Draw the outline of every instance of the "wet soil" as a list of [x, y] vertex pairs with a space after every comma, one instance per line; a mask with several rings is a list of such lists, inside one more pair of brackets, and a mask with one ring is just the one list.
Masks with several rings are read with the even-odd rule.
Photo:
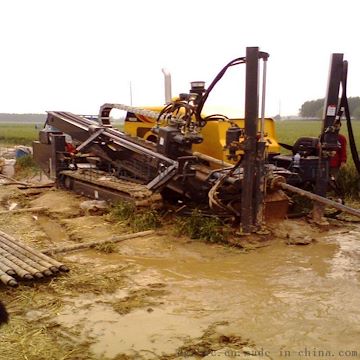
[[[12, 321], [1, 329], [0, 359], [211, 359], [283, 359], [324, 358], [322, 351], [332, 358], [340, 358], [339, 351], [349, 351], [360, 356], [359, 338], [360, 332], [360, 225], [334, 221], [327, 230], [319, 230], [302, 219], [273, 224], [265, 241], [241, 239], [242, 247], [206, 243], [176, 236], [171, 226], [164, 227], [151, 236], [130, 239], [117, 244], [113, 252], [109, 254], [90, 249], [54, 256], [70, 267], [70, 273], [38, 283], [22, 283], [18, 289], [0, 288], [0, 296], [7, 304]], [[10, 202], [17, 202], [22, 206], [46, 206], [49, 210], [40, 216], [29, 213], [0, 215], [0, 229], [39, 249], [53, 246], [106, 238], [131, 231], [124, 225], [113, 223], [107, 215], [95, 216], [83, 214], [79, 205], [84, 199], [64, 191], [49, 189], [30, 195], [22, 192], [15, 186], [0, 186], [1, 209], [6, 209]]]

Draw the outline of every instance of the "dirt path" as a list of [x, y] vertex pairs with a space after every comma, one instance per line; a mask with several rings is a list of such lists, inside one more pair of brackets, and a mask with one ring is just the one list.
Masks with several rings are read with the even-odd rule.
[[[10, 324], [2, 328], [0, 336], [1, 344], [0, 359], [188, 359], [211, 358], [284, 359], [302, 359], [308, 351], [312, 359], [321, 358], [322, 351], [339, 356], [339, 351], [360, 352], [357, 340], [360, 332], [360, 250], [359, 245], [360, 225], [332, 226], [332, 230], [321, 233], [302, 221], [287, 221], [273, 231], [274, 235], [265, 247], [247, 250], [193, 241], [175, 236], [171, 230], [163, 227], [153, 236], [128, 240], [116, 245], [115, 252], [108, 254], [95, 250], [87, 250], [66, 254], [58, 258], [72, 269], [69, 274], [39, 283], [22, 284], [17, 290], [0, 287], [1, 297], [7, 304], [12, 317]], [[124, 225], [111, 223], [107, 216], [91, 216], [83, 213], [79, 205], [84, 199], [59, 190], [42, 190], [35, 194], [19, 190], [14, 186], [0, 187], [0, 203], [3, 209], [16, 202], [21, 206], [45, 206], [49, 208], [48, 213], [38, 216], [30, 214], [1, 215], [1, 230], [19, 238], [39, 249], [55, 245], [101, 239], [129, 231]], [[316, 240], [305, 246], [288, 246], [289, 236], [301, 238], [307, 236]]]

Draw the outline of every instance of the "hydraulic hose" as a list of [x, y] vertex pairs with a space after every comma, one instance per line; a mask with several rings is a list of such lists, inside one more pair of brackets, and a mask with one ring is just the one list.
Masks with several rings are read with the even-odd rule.
[[349, 106], [346, 92], [347, 84], [347, 75], [348, 65], [347, 61], [344, 61], [343, 73], [342, 86], [342, 92], [341, 105], [344, 109], [347, 124], [349, 143], [353, 161], [357, 171], [359, 175], [360, 173], [360, 161], [354, 136], [351, 119]]

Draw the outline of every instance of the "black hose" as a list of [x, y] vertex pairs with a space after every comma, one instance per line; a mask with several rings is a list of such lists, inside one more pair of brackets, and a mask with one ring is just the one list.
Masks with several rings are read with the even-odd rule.
[[344, 61], [343, 71], [342, 86], [342, 95], [340, 104], [340, 108], [344, 108], [345, 115], [347, 123], [348, 135], [350, 148], [352, 156], [353, 161], [357, 171], [360, 175], [360, 161], [355, 140], [351, 119], [349, 106], [346, 92], [347, 86], [347, 75], [348, 65], [347, 61]]
[[200, 101], [197, 108], [196, 114], [197, 121], [204, 121], [201, 117], [201, 113], [204, 105], [210, 93], [217, 83], [223, 76], [226, 72], [229, 67], [240, 64], [245, 63], [246, 59], [246, 57], [241, 57], [233, 60], [228, 63], [218, 74], [214, 79], [205, 92]]
[[360, 161], [355, 140], [354, 134], [352, 126], [350, 111], [347, 96], [347, 84], [348, 62], [344, 60], [343, 65], [343, 72], [341, 82], [342, 88], [342, 92], [338, 109], [337, 114], [334, 120], [333, 125], [334, 129], [338, 129], [341, 124], [341, 118], [344, 114], [346, 119], [347, 124], [349, 144], [353, 161], [358, 174], [360, 174]]

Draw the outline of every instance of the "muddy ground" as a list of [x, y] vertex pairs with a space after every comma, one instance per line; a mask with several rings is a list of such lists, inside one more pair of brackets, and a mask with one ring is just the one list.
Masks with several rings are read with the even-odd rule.
[[[0, 285], [0, 295], [11, 315], [11, 322], [0, 329], [0, 359], [31, 359], [35, 360], [66, 359], [249, 359], [360, 358], [360, 266], [360, 224], [333, 221], [328, 229], [319, 230], [303, 220], [293, 220], [271, 225], [271, 234], [242, 248], [218, 244], [211, 244], [176, 236], [171, 225], [160, 228], [152, 236], [130, 239], [117, 244], [111, 253], [90, 249], [53, 256], [71, 268], [70, 273], [37, 282], [23, 282], [16, 290]], [[108, 238], [131, 231], [125, 224], [113, 222], [107, 214], [91, 215], [79, 208], [84, 198], [58, 189], [35, 189], [21, 190], [15, 185], [0, 185], [0, 202], [2, 211], [15, 203], [21, 208], [40, 206], [48, 208], [45, 213], [0, 214], [1, 230], [39, 249], [60, 245]], [[305, 238], [308, 245], [291, 245]]]

